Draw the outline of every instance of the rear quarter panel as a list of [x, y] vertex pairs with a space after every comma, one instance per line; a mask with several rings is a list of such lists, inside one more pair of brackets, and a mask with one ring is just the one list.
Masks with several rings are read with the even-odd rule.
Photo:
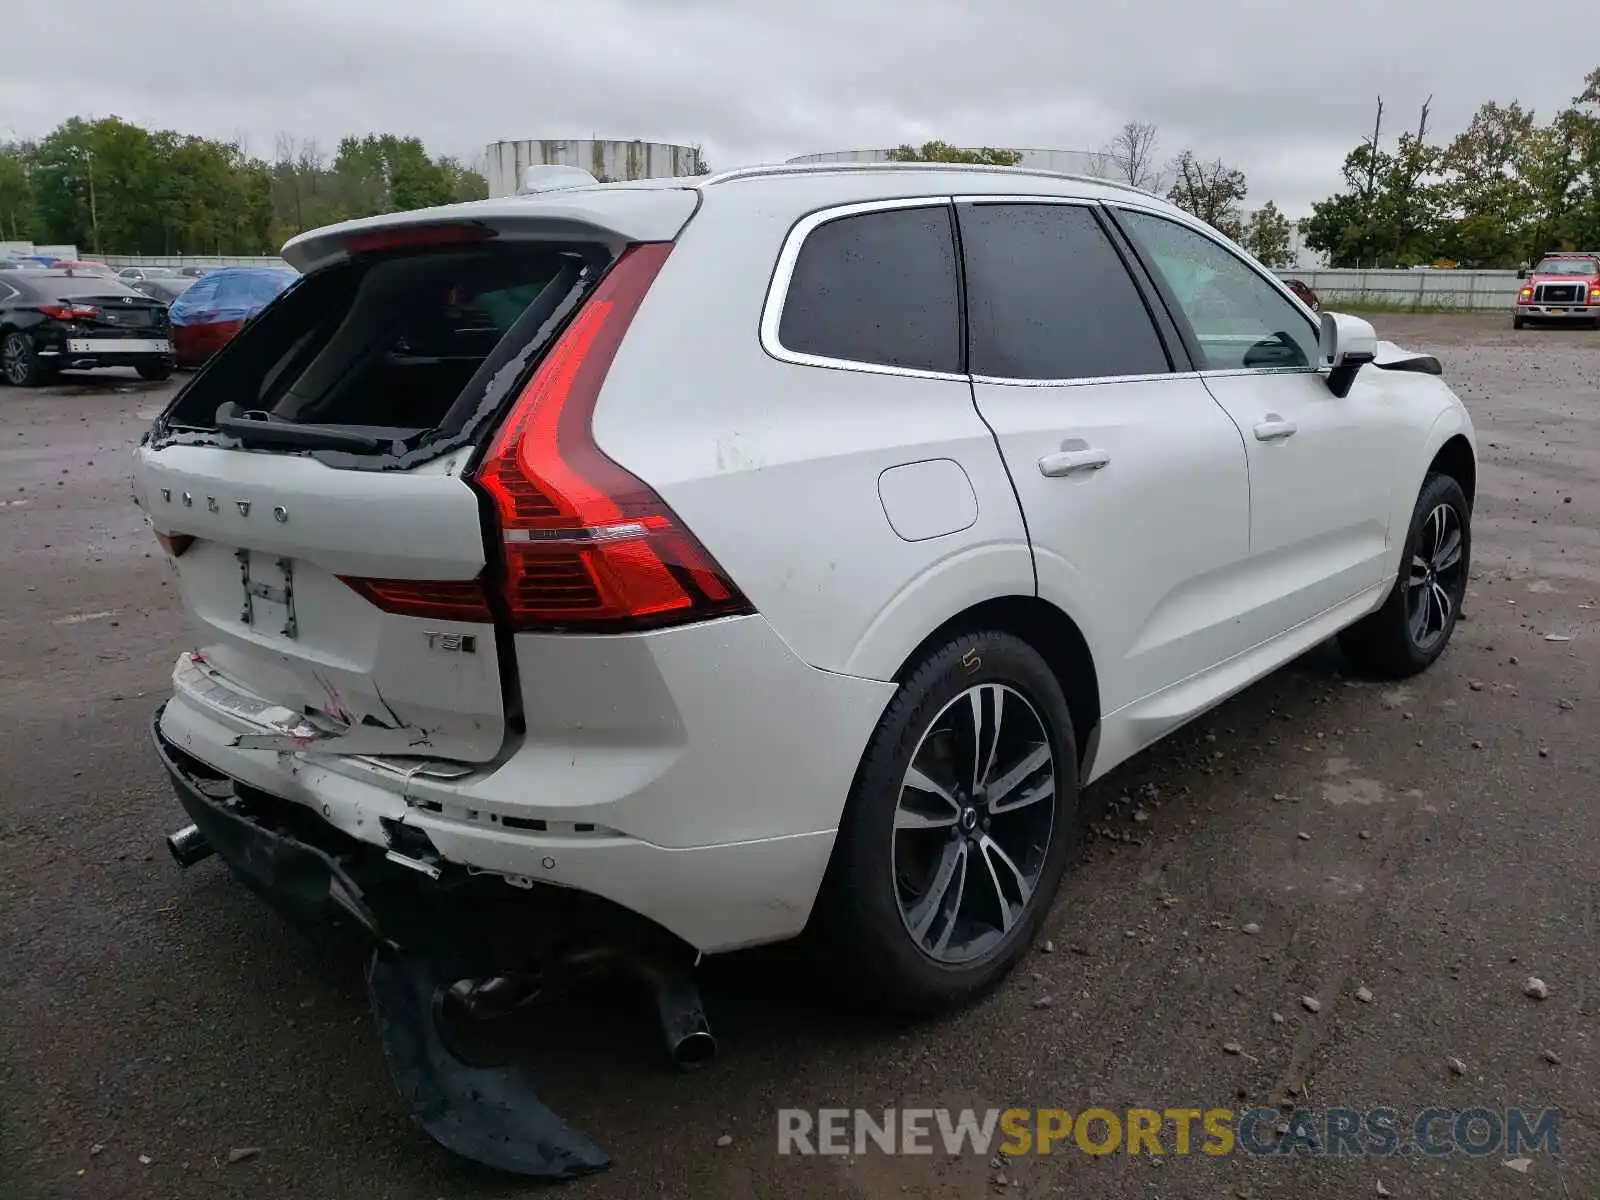
[[[975, 411], [969, 383], [792, 364], [770, 357], [761, 346], [759, 324], [771, 277], [785, 237], [805, 209], [754, 190], [710, 188], [640, 309], [606, 380], [593, 423], [598, 446], [659, 491], [795, 653], [815, 667], [882, 679], [891, 678], [918, 643], [948, 618], [984, 598], [1034, 592], [1032, 559], [1017, 502], [990, 433]], [[911, 542], [894, 532], [880, 497], [880, 477], [890, 468], [937, 459], [954, 460], [969, 480], [977, 511], [969, 526]]]

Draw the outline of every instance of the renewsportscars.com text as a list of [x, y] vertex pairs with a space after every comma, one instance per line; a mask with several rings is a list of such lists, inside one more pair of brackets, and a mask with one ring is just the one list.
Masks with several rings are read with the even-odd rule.
[[1131, 1108], [1117, 1111], [1093, 1106], [1078, 1112], [1058, 1108], [960, 1109], [783, 1109], [778, 1112], [778, 1153], [788, 1155], [936, 1154], [1019, 1155], [1079, 1152], [1090, 1154], [1210, 1155], [1415, 1157], [1515, 1155], [1526, 1152], [1559, 1153], [1560, 1110], [1427, 1108], [1408, 1118], [1391, 1108], [1274, 1109]]

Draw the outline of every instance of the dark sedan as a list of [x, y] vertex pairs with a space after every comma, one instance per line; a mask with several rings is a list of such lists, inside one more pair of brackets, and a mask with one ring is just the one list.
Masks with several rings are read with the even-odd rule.
[[61, 370], [134, 366], [142, 378], [161, 381], [173, 372], [171, 332], [166, 305], [107, 278], [58, 270], [33, 272], [8, 272], [0, 277], [0, 377], [13, 386], [30, 386], [45, 382]]
[[273, 300], [299, 276], [289, 268], [249, 267], [228, 267], [209, 272], [201, 277], [172, 304], [170, 312], [175, 360], [182, 367], [198, 367], [231, 340], [243, 324]]
[[169, 305], [175, 301], [198, 281], [196, 277], [180, 276], [175, 274], [170, 276], [155, 276], [125, 282], [127, 286], [153, 299]]

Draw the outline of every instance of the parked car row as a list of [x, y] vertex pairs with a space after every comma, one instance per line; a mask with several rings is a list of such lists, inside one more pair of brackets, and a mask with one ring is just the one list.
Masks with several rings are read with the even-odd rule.
[[298, 276], [290, 269], [253, 267], [129, 267], [119, 272], [91, 260], [57, 260], [46, 266], [34, 259], [0, 261], [0, 377], [15, 387], [50, 382], [60, 371], [132, 366], [143, 379], [165, 380], [175, 367], [198, 368]]

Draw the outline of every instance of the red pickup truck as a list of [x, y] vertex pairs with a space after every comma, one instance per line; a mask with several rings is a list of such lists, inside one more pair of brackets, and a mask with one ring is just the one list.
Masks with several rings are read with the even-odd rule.
[[1545, 256], [1531, 271], [1518, 271], [1521, 280], [1513, 315], [1513, 326], [1521, 330], [1529, 321], [1585, 321], [1600, 329], [1600, 252], [1564, 252]]

